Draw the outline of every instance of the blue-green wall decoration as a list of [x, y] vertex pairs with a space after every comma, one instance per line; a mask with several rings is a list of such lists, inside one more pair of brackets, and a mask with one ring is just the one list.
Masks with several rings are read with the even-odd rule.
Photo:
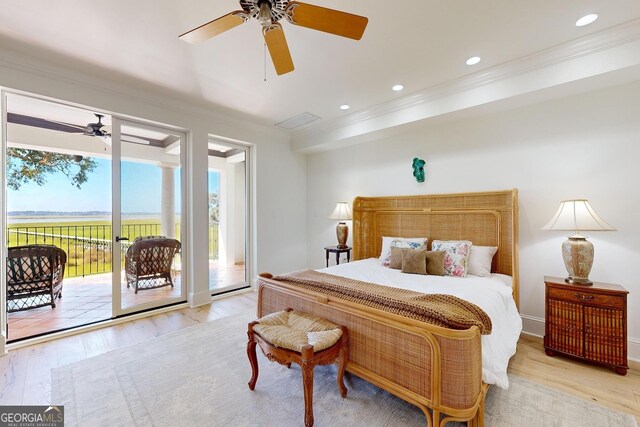
[[424, 165], [425, 167], [426, 162], [423, 160], [416, 157], [416, 158], [413, 159], [413, 175], [419, 183], [424, 182], [425, 178]]

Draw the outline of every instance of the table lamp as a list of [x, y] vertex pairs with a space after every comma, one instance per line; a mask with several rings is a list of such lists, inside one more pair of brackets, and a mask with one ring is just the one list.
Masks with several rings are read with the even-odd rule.
[[574, 231], [574, 235], [569, 237], [562, 245], [562, 253], [565, 266], [569, 274], [565, 282], [577, 285], [589, 286], [593, 284], [588, 278], [593, 264], [594, 248], [592, 243], [586, 240], [585, 236], [580, 235], [580, 231], [611, 231], [616, 230], [598, 216], [586, 199], [564, 200], [551, 220], [544, 226], [542, 230], [551, 230]]
[[347, 202], [338, 202], [334, 210], [329, 217], [329, 219], [334, 220], [340, 221], [336, 228], [336, 232], [338, 243], [337, 247], [342, 249], [343, 248], [348, 248], [346, 243], [348, 236], [348, 227], [344, 221], [352, 219], [352, 215], [351, 210]]

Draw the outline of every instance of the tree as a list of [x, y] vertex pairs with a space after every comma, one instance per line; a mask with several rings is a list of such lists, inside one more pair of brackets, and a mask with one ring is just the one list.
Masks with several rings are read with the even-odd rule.
[[209, 222], [217, 224], [219, 223], [219, 193], [209, 193], [208, 201], [209, 213]]
[[68, 177], [72, 185], [78, 188], [88, 180], [88, 173], [93, 171], [97, 165], [96, 161], [91, 158], [57, 153], [26, 149], [14, 148], [7, 148], [7, 186], [13, 190], [18, 190], [22, 185], [32, 181], [41, 186], [45, 184], [47, 175], [58, 172], [62, 173]]

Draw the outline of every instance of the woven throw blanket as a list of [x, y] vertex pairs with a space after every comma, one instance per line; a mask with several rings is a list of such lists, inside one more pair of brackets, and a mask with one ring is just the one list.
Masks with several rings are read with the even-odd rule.
[[480, 330], [482, 335], [491, 334], [492, 326], [489, 316], [478, 306], [455, 296], [443, 294], [425, 294], [413, 291], [375, 284], [310, 270], [306, 270], [272, 277], [274, 280], [331, 296], [336, 297], [377, 309], [435, 325], [452, 329], [466, 329], [476, 325]]

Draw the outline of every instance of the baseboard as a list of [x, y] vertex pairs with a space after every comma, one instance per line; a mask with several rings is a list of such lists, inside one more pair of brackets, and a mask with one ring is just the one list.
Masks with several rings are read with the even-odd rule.
[[521, 317], [523, 321], [523, 331], [528, 334], [537, 336], [542, 337], [544, 336], [545, 327], [545, 323], [544, 318], [540, 318], [538, 317], [521, 314]]
[[209, 304], [211, 304], [212, 299], [211, 298], [211, 291], [207, 289], [207, 290], [203, 292], [193, 293], [188, 293], [188, 302], [190, 307], [192, 308]]
[[[523, 328], [522, 335], [526, 336], [529, 339], [542, 342], [544, 334], [545, 319], [533, 316], [521, 314], [521, 317], [523, 321]], [[640, 339], [634, 338], [628, 338], [627, 346], [628, 348], [628, 356], [629, 366], [635, 369], [640, 369]]]

